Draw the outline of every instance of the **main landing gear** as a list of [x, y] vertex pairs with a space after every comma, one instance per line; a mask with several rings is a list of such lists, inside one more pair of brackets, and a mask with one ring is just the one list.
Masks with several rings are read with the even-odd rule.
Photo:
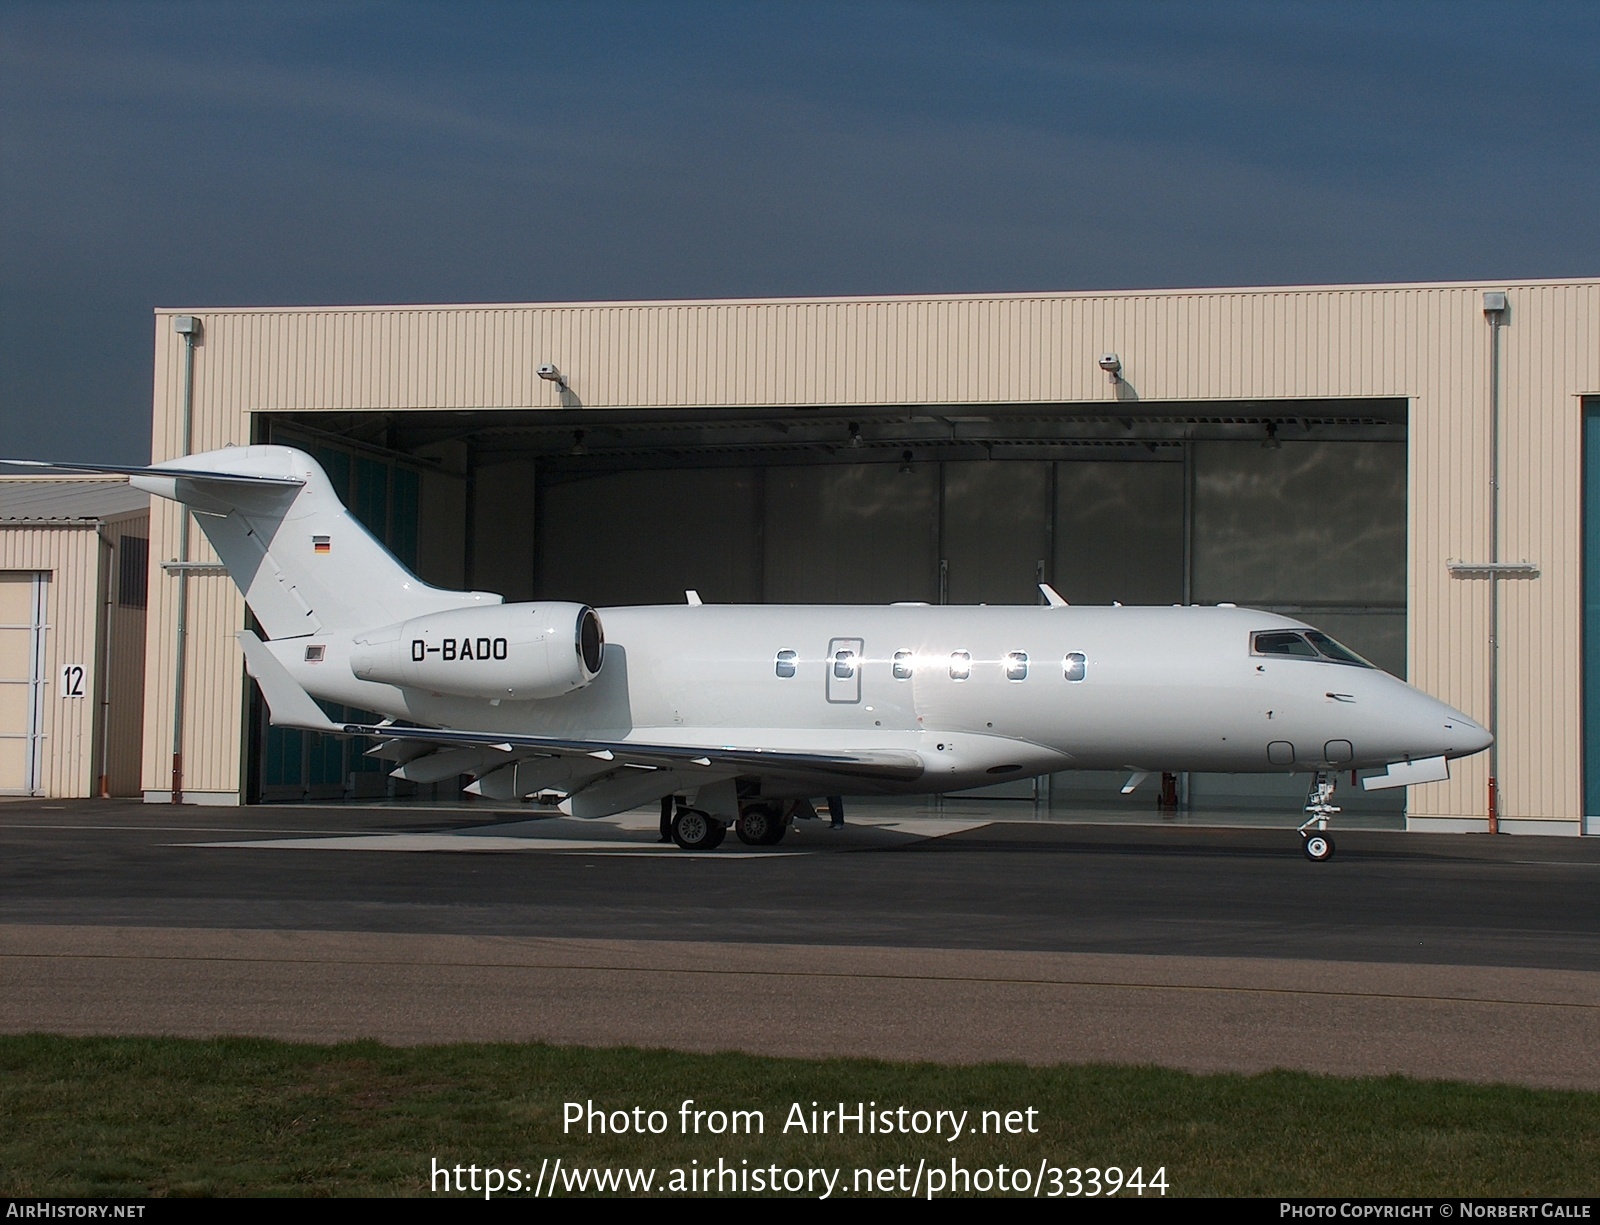
[[[739, 817], [731, 826], [741, 842], [751, 846], [773, 846], [780, 842], [787, 831], [790, 815], [786, 807], [776, 802], [755, 800], [741, 804]], [[680, 798], [670, 825], [671, 839], [682, 849], [690, 851], [710, 851], [719, 846], [725, 838], [729, 826], [702, 809], [690, 807]]]
[[778, 804], [767, 802], [751, 802], [741, 806], [740, 815], [734, 827], [740, 841], [751, 846], [774, 846], [782, 840], [787, 830], [786, 812]]
[[671, 835], [677, 846], [686, 851], [710, 851], [719, 846], [726, 836], [727, 827], [702, 810], [680, 805], [671, 823]]
[[1335, 849], [1334, 841], [1326, 832], [1330, 817], [1343, 810], [1331, 803], [1337, 781], [1327, 772], [1316, 772], [1304, 811], [1310, 815], [1299, 828], [1304, 854], [1313, 862], [1325, 862], [1333, 856]]

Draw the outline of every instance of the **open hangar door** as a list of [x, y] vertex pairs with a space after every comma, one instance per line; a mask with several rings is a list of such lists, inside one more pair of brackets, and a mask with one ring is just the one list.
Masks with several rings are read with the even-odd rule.
[[[1390, 672], [1406, 674], [1406, 400], [915, 407], [890, 415], [857, 409], [423, 412], [264, 415], [256, 437], [306, 448], [347, 476], [351, 508], [428, 582], [498, 591], [510, 599], [553, 598], [604, 606], [684, 601], [686, 588], [715, 603], [1039, 603], [1038, 582], [1052, 583], [1071, 603], [1233, 603], [1287, 613], [1319, 626]], [[418, 789], [389, 779], [353, 745], [338, 751], [301, 734], [266, 729], [256, 720], [251, 795], [262, 798], [408, 797]], [[1158, 819], [1156, 785], [1123, 798], [1119, 775], [1075, 771], [961, 800], [1060, 817]], [[1180, 780], [1180, 810], [1201, 821], [1294, 816], [1305, 798], [1307, 776], [1190, 775]], [[1403, 792], [1366, 793], [1344, 786], [1338, 800], [1358, 823], [1403, 826]], [[425, 790], [436, 799], [457, 793], [443, 785]]]

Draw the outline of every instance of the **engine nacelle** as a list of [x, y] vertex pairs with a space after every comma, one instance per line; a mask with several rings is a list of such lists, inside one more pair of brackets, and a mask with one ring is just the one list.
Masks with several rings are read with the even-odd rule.
[[587, 605], [542, 602], [487, 606], [444, 611], [414, 618], [404, 623], [356, 634], [350, 655], [351, 670], [360, 679], [445, 694], [496, 699], [526, 700], [556, 697], [585, 686], [598, 675], [603, 661], [604, 639], [598, 615]]

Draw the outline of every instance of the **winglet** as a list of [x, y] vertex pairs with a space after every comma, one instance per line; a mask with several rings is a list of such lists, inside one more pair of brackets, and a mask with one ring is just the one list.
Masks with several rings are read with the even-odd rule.
[[1044, 583], [1038, 584], [1039, 590], [1047, 602], [1048, 606], [1053, 608], [1068, 607], [1068, 603], [1051, 585]]
[[237, 637], [245, 656], [248, 672], [258, 682], [269, 708], [271, 724], [278, 726], [325, 732], [341, 732], [342, 728], [331, 721], [300, 684], [296, 682], [264, 642], [252, 631], [240, 631]]
[[690, 606], [701, 606], [703, 602], [697, 590], [691, 589], [685, 590], [686, 603]]

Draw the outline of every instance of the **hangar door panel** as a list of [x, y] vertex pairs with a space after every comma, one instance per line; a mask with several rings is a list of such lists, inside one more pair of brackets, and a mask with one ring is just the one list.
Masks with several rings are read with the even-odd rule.
[[1275, 449], [1226, 443], [1194, 443], [1194, 599], [1199, 603], [1233, 602], [1246, 605], [1314, 604], [1379, 606], [1403, 610], [1406, 596], [1406, 446], [1402, 443], [1348, 442], [1288, 442]]
[[1183, 598], [1183, 463], [1074, 461], [1056, 464], [1055, 522], [1053, 546], [1053, 586], [1073, 604], [1173, 604]]
[[936, 520], [938, 464], [920, 464], [903, 473], [890, 463], [770, 468], [765, 473], [763, 600], [768, 603], [886, 603], [917, 600], [933, 602], [938, 598]]
[[1051, 466], [1050, 462], [990, 461], [944, 463], [943, 526], [944, 557], [948, 565], [947, 602], [951, 604], [1039, 604], [1040, 563], [1048, 569], [1051, 551], [1049, 522]]
[[41, 723], [42, 617], [43, 575], [30, 572], [0, 572], [0, 794], [32, 794], [37, 790], [38, 738]]
[[[750, 469], [633, 470], [542, 486], [537, 523], [538, 535], [536, 591], [539, 597], [607, 606], [653, 603], [681, 604], [686, 587], [696, 589], [707, 602], [742, 603], [760, 601], [759, 476]], [[488, 547], [484, 531], [480, 524], [477, 549]]]

